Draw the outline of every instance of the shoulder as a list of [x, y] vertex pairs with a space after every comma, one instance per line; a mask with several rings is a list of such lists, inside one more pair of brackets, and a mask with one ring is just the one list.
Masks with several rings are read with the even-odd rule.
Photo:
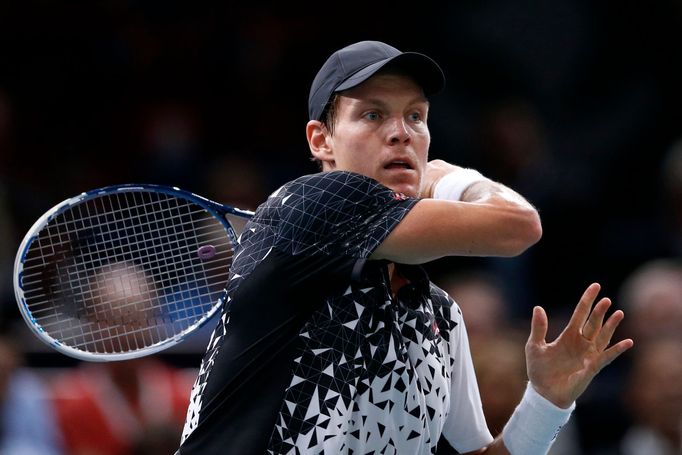
[[256, 212], [256, 219], [260, 218], [291, 221], [302, 218], [307, 223], [316, 220], [327, 224], [359, 217], [365, 218], [372, 213], [381, 213], [397, 205], [411, 206], [416, 201], [394, 192], [370, 177], [347, 171], [330, 171], [302, 176], [285, 184], [272, 193]]
[[394, 192], [373, 179], [360, 174], [344, 171], [331, 171], [303, 176], [287, 183], [271, 194], [267, 200], [260, 206], [251, 222], [251, 226], [267, 227], [277, 245], [298, 254], [310, 247], [317, 251], [361, 257], [369, 256], [418, 201]]
[[382, 185], [377, 181], [369, 177], [357, 173], [346, 171], [330, 171], [302, 176], [285, 184], [272, 194], [271, 197], [283, 197], [294, 194], [301, 194], [309, 197], [314, 195], [332, 197], [353, 197], [353, 195], [364, 195], [371, 194], [375, 192], [391, 192], [391, 190]]

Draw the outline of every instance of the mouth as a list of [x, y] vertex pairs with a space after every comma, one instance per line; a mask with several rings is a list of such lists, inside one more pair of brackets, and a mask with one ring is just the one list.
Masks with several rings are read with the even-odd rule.
[[385, 169], [392, 170], [413, 170], [414, 168], [408, 161], [402, 160], [395, 160], [388, 163], [384, 166]]

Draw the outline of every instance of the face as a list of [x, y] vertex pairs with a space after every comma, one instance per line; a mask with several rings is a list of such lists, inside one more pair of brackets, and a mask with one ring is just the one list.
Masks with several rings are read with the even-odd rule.
[[379, 73], [360, 85], [345, 92], [340, 96], [333, 135], [324, 129], [323, 153], [315, 156], [323, 160], [323, 170], [342, 170], [351, 171], [371, 177], [395, 191], [414, 197], [419, 197], [423, 174], [426, 167], [430, 142], [430, 134], [427, 126], [428, 102], [424, 96], [421, 87], [406, 76]]

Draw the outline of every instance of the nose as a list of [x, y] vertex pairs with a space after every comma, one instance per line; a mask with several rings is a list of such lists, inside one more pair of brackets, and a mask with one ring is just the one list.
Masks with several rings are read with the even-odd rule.
[[390, 122], [389, 141], [391, 145], [404, 144], [408, 144], [411, 140], [411, 135], [408, 127], [405, 122], [404, 118], [395, 118]]

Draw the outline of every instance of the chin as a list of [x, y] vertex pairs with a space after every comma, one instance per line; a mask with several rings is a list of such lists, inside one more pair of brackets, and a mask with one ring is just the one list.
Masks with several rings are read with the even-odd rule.
[[419, 174], [413, 170], [408, 171], [398, 172], [379, 172], [374, 178], [385, 186], [398, 193], [401, 193], [410, 197], [419, 197], [420, 193], [420, 188], [421, 178], [419, 178]]

